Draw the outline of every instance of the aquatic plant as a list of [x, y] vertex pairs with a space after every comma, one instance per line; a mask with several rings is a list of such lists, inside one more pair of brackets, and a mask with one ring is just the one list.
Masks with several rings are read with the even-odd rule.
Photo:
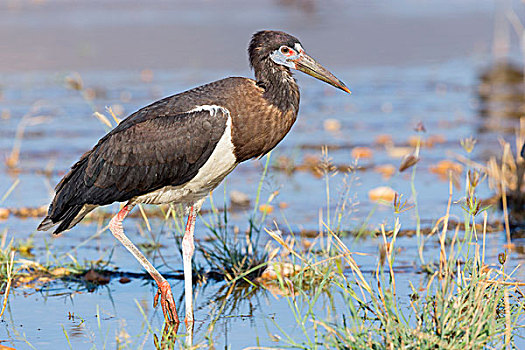
[[[461, 239], [460, 226], [450, 227], [449, 222], [453, 191], [453, 182], [451, 177], [448, 203], [445, 215], [439, 219], [432, 231], [439, 234], [440, 255], [438, 268], [430, 270], [425, 283], [417, 287], [408, 282], [411, 292], [408, 305], [404, 300], [407, 296], [397, 294], [395, 266], [396, 238], [400, 231], [399, 218], [394, 218], [394, 229], [388, 232], [382, 224], [381, 231], [384, 250], [371, 279], [366, 278], [353, 258], [356, 254], [349, 249], [325, 223], [330, 239], [317, 239], [318, 250], [316, 254], [294, 251], [291, 245], [276, 237], [276, 241], [294, 257], [298, 273], [279, 277], [281, 288], [293, 291], [292, 296], [286, 297], [291, 311], [295, 317], [296, 325], [293, 329], [285, 328], [275, 323], [280, 332], [280, 338], [289, 347], [301, 349], [433, 349], [437, 348], [448, 349], [516, 347], [515, 340], [525, 319], [525, 308], [524, 295], [520, 288], [525, 284], [516, 280], [505, 270], [506, 254], [502, 254], [498, 267], [493, 267], [485, 261], [485, 245], [487, 213], [483, 211], [475, 197], [475, 191], [480, 182], [480, 174], [473, 170], [469, 174], [463, 208], [466, 214]], [[483, 212], [483, 232], [476, 232], [476, 218]], [[311, 278], [305, 271], [315, 271], [316, 280]], [[393, 210], [398, 212], [399, 201], [396, 197]], [[304, 284], [305, 276], [316, 283]], [[321, 309], [324, 313], [314, 312]]]

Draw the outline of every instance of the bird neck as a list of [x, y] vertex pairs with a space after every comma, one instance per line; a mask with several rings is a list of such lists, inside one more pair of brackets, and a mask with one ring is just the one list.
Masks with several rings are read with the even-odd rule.
[[256, 80], [258, 86], [262, 87], [265, 91], [263, 95], [270, 103], [280, 109], [282, 112], [293, 111], [297, 114], [299, 106], [300, 95], [298, 86], [289, 68], [277, 65], [268, 59], [260, 61], [258, 65], [254, 66]]

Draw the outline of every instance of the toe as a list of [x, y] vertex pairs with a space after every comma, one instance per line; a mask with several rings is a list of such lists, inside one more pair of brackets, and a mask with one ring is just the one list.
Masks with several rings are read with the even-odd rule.
[[154, 302], [155, 307], [157, 305], [159, 296], [160, 294], [160, 302], [166, 322], [173, 323], [179, 323], [179, 321], [176, 309], [175, 304], [169, 283], [165, 281], [159, 284], [159, 289], [155, 297]]

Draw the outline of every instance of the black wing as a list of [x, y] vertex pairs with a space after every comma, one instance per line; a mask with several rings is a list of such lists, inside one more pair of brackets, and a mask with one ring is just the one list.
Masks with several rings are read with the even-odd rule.
[[70, 225], [84, 205], [105, 205], [115, 202], [123, 202], [140, 195], [148, 193], [168, 185], [181, 185], [192, 179], [210, 156], [224, 132], [228, 117], [227, 111], [220, 108], [215, 109], [145, 118], [137, 122], [136, 118], [128, 118], [111, 132], [101, 139], [93, 149], [85, 153], [55, 188], [56, 194], [49, 208], [48, 215], [38, 229], [45, 230], [60, 222], [55, 234], [75, 225]]

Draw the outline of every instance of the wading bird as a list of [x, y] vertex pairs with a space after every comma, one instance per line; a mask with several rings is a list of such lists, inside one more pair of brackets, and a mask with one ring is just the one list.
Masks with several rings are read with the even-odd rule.
[[182, 243], [184, 275], [185, 279], [186, 322], [193, 322], [192, 285], [192, 259], [194, 251], [193, 234], [196, 216], [206, 196], [241, 162], [267, 154], [284, 138], [296, 120], [300, 98], [299, 89], [290, 69], [299, 70], [349, 93], [349, 89], [337, 78], [306, 54], [298, 39], [283, 32], [275, 31], [260, 31], [253, 35], [248, 49], [250, 64], [255, 73], [255, 80], [241, 77], [232, 77], [213, 82], [160, 100], [133, 113], [107, 134], [89, 151], [85, 153], [57, 185], [54, 198], [38, 230], [47, 230], [57, 225], [55, 234], [72, 228], [96, 207], [118, 202], [127, 202], [109, 223], [109, 230], [133, 255], [158, 284], [158, 291], [154, 299], [155, 307], [159, 298], [166, 321], [179, 323], [178, 317], [170, 285], [166, 280], [124, 234], [122, 221], [137, 203], [156, 204], [174, 203], [183, 205], [189, 214]]

